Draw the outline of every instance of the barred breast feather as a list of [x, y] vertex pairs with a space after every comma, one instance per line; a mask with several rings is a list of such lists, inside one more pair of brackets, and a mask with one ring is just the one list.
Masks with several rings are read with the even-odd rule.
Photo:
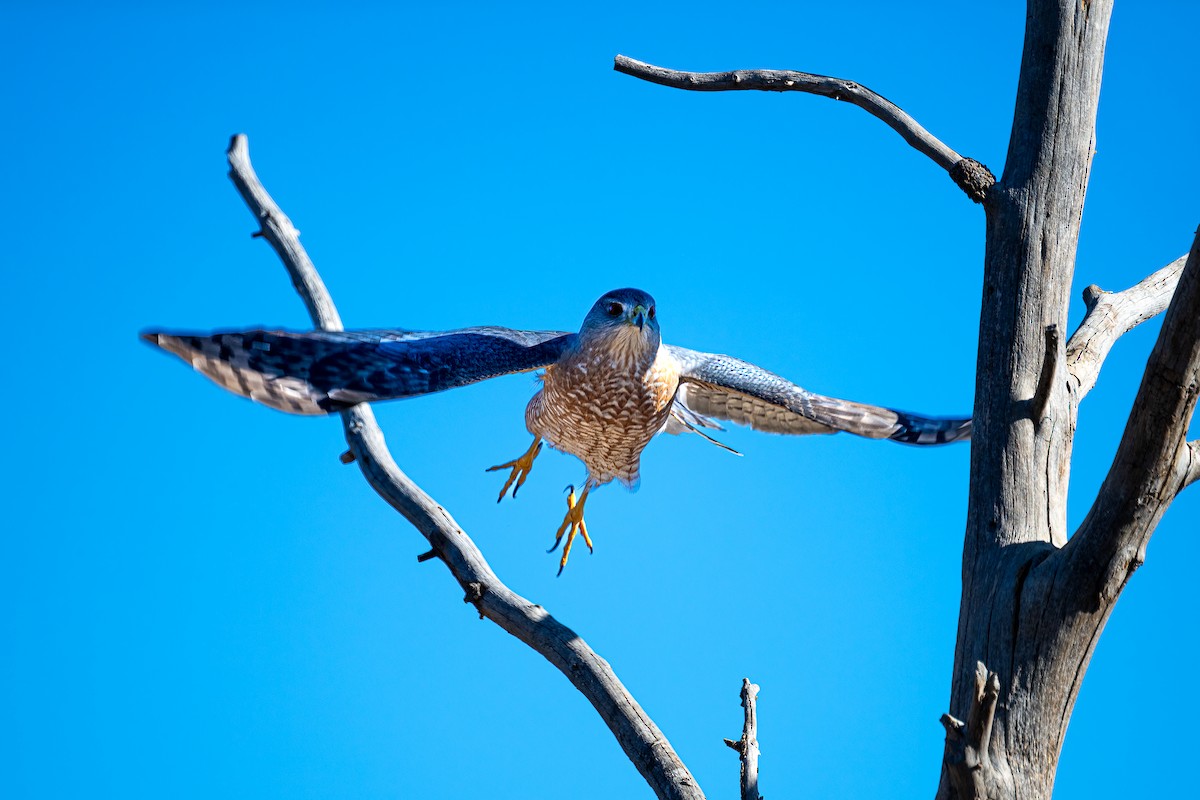
[[567, 352], [559, 362], [546, 370], [541, 391], [529, 402], [526, 413], [527, 426], [531, 432], [544, 438], [554, 448], [575, 455], [586, 464], [591, 484], [599, 485], [615, 479], [630, 487], [636, 487], [639, 477], [641, 451], [664, 426], [670, 414], [677, 386], [677, 368], [668, 352], [662, 347], [627, 359], [618, 352], [594, 345]]

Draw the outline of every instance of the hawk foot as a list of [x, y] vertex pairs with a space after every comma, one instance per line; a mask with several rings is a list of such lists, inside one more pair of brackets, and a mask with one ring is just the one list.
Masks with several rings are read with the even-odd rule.
[[583, 515], [584, 507], [590, 487], [586, 486], [576, 502], [575, 486], [567, 486], [568, 492], [568, 510], [557, 532], [554, 544], [547, 552], [552, 552], [557, 548], [565, 532], [567, 538], [559, 564], [558, 575], [561, 574], [567, 562], [576, 535], [580, 533], [590, 552], [594, 552], [593, 544], [589, 536]]
[[510, 487], [516, 482], [511, 495], [515, 498], [518, 490], [523, 484], [531, 471], [534, 460], [543, 447], [541, 437], [535, 437], [534, 441], [526, 452], [515, 460], [488, 468], [487, 472], [496, 471], [507, 468], [511, 468], [511, 472], [503, 486], [497, 500], [498, 504], [502, 500]]

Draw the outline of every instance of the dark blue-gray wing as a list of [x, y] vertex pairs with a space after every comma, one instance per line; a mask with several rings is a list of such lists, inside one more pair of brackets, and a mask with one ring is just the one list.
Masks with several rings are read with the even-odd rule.
[[493, 377], [538, 369], [556, 362], [576, 335], [554, 331], [529, 331], [492, 327], [476, 327], [444, 332], [418, 332], [398, 330], [327, 332], [248, 331], [210, 334], [143, 333], [144, 339], [182, 358], [222, 387], [276, 409], [295, 414], [324, 414], [348, 408], [358, 403], [416, 396], [462, 386]]
[[916, 445], [942, 444], [970, 438], [972, 425], [970, 418], [936, 418], [815, 394], [752, 364], [724, 355], [708, 354], [668, 345], [668, 350], [680, 365], [680, 386], [676, 399], [695, 413], [747, 425], [757, 430], [788, 434], [814, 434], [844, 431], [869, 438], [888, 439]]

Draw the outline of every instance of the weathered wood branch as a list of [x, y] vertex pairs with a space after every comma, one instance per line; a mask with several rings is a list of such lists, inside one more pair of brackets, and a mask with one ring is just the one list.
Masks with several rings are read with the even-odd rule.
[[1200, 391], [1200, 231], [1197, 232], [1147, 365], [1114, 461], [1089, 512], [1063, 553], [1081, 583], [1091, 579], [1096, 604], [1113, 603], [1132, 573], [1143, 562], [1146, 544], [1163, 513], [1191, 476], [1194, 452], [1186, 437]]
[[261, 227], [259, 234], [270, 243], [286, 266], [295, 288], [316, 326], [324, 330], [339, 331], [343, 329], [340, 316], [324, 283], [304, 248], [299, 244], [299, 232], [262, 186], [250, 162], [247, 138], [243, 135], [234, 135], [227, 152], [230, 169], [229, 176], [247, 205], [255, 215]]
[[1187, 258], [1185, 254], [1133, 286], [1121, 292], [1105, 292], [1093, 284], [1085, 288], [1083, 296], [1088, 311], [1068, 343], [1066, 353], [1067, 368], [1078, 401], [1094, 387], [1104, 361], [1117, 339], [1137, 326], [1165, 311], [1175, 290]]
[[740, 761], [740, 800], [762, 800], [758, 790], [758, 766], [759, 750], [757, 738], [756, 698], [760, 689], [758, 685], [751, 683], [748, 678], [744, 678], [740, 694], [741, 704], [744, 710], [744, 724], [742, 736], [739, 740], [724, 739], [725, 744], [739, 753]]
[[1063, 359], [1062, 337], [1057, 323], [1046, 327], [1045, 332], [1045, 354], [1040, 377], [1033, 401], [1031, 415], [1034, 422], [1039, 424], [1051, 396], [1054, 382], [1059, 370], [1060, 363]]
[[[975, 545], [988, 549], [1024, 541], [1066, 542], [1066, 498], [1071, 430], [1067, 381], [1055, 381], [1044, 404], [1048, 425], [1030, 419], [1032, 404], [1046, 361], [1045, 329], [1052, 324], [1065, 332], [1082, 209], [1088, 183], [1111, 0], [1094, 0], [1084, 8], [1057, 0], [1033, 0], [1028, 7], [1024, 48], [1010, 140], [1003, 175], [989, 194], [976, 382], [967, 547], [963, 562], [977, 564]], [[975, 662], [1004, 663], [976, 652], [955, 671], [964, 677]]]
[[1003, 795], [994, 790], [1003, 783], [1011, 793], [1011, 782], [1005, 782], [1003, 773], [996, 770], [990, 756], [991, 737], [1000, 688], [998, 674], [989, 671], [982, 662], [976, 664], [974, 676], [974, 695], [966, 724], [948, 713], [942, 715], [940, 720], [946, 731], [944, 765], [954, 785], [959, 800], [985, 800]]
[[[402, 472], [391, 457], [370, 407], [364, 404], [341, 413], [347, 442], [368, 483], [425, 537], [465, 592], [465, 601], [474, 604], [479, 613], [531, 647], [558, 668], [598, 711], [632, 762], [659, 798], [702, 800], [703, 793], [666, 739], [620, 682], [610, 666], [575, 633], [542, 608], [511, 591], [492, 571], [478, 548], [450, 515]], [[332, 300], [298, 239], [298, 232], [265, 191], [251, 167], [246, 136], [234, 135], [228, 153], [233, 181], [290, 274], [318, 329], [341, 330], [341, 323]]]
[[1184, 488], [1200, 478], [1200, 439], [1189, 442], [1186, 459], [1187, 461], [1187, 466], [1184, 479]]
[[958, 186], [975, 202], [982, 202], [995, 181], [994, 175], [981, 163], [961, 156], [926, 130], [913, 118], [893, 103], [867, 87], [850, 80], [789, 70], [739, 70], [709, 73], [686, 72], [656, 66], [618, 54], [614, 60], [614, 70], [662, 86], [694, 91], [793, 91], [813, 94], [851, 103], [865, 110], [882, 121], [902, 136], [906, 142], [947, 171]]

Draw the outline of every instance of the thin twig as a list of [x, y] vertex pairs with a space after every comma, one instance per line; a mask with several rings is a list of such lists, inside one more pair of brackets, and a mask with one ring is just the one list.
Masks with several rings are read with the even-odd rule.
[[[541, 607], [512, 592], [496, 576], [477, 547], [449, 514], [402, 472], [391, 457], [369, 405], [361, 404], [341, 413], [348, 445], [370, 485], [426, 538], [464, 590], [466, 601], [474, 604], [482, 617], [490, 619], [554, 664], [596, 708], [628, 756], [659, 797], [699, 800], [705, 796], [662, 734], [620, 682], [609, 665], [576, 634]], [[282, 260], [318, 327], [325, 330], [340, 329], [341, 324], [332, 300], [298, 240], [298, 233], [270, 198], [252, 170], [245, 135], [234, 136], [228, 152], [234, 181], [254, 215], [263, 222], [266, 236]]]
[[877, 93], [858, 83], [844, 79], [788, 70], [742, 70], [708, 73], [678, 71], [646, 63], [618, 54], [614, 60], [614, 70], [659, 85], [694, 91], [794, 91], [818, 95], [848, 102], [861, 108], [881, 120], [898, 133], [913, 147], [948, 172], [958, 185], [976, 202], [981, 202], [995, 181], [994, 175], [983, 165], [971, 159], [965, 159], [930, 133], [899, 107]]
[[247, 137], [241, 134], [233, 136], [226, 155], [230, 165], [229, 176], [245, 202], [255, 215], [262, 228], [256, 235], [267, 239], [287, 268], [295, 289], [304, 303], [316, 327], [326, 331], [341, 331], [343, 327], [339, 314], [325, 285], [306, 252], [299, 242], [299, 232], [262, 186], [250, 162]]
[[742, 736], [739, 740], [724, 739], [725, 744], [739, 753], [740, 761], [740, 800], [762, 800], [758, 790], [758, 766], [759, 750], [757, 737], [756, 697], [761, 687], [750, 682], [749, 678], [744, 678], [740, 694], [741, 704], [744, 710], [744, 724]]
[[1083, 320], [1067, 344], [1066, 361], [1069, 377], [1074, 382], [1076, 399], [1081, 399], [1094, 387], [1104, 361], [1117, 339], [1138, 325], [1156, 316], [1166, 310], [1174, 293], [1187, 258], [1185, 254], [1128, 289], [1120, 292], [1106, 292], [1093, 285], [1084, 288], [1083, 297], [1088, 310]]

